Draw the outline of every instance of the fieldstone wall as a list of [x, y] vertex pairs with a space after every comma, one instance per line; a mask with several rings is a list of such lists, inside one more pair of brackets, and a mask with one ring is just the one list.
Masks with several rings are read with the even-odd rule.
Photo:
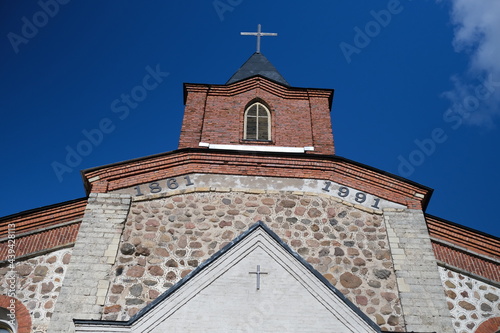
[[[16, 298], [24, 304], [30, 313], [32, 322], [32, 327], [31, 332], [39, 333], [46, 332], [61, 288], [66, 271], [67, 266], [70, 260], [72, 249], [66, 248], [25, 260], [16, 262], [15, 266], [16, 286]], [[0, 267], [0, 294], [6, 294], [8, 289], [5, 276], [10, 274], [10, 269], [8, 266]]]
[[149, 200], [137, 199], [131, 205], [113, 271], [102, 318], [112, 320], [126, 320], [182, 278], [258, 220], [262, 220], [281, 238], [309, 262], [335, 286], [385, 330], [403, 331], [404, 325], [386, 232], [381, 213], [367, 209], [361, 210], [332, 196], [292, 192], [264, 191], [211, 189], [211, 192], [197, 192]]
[[484, 322], [490, 318], [496, 317], [500, 317], [500, 288], [496, 287], [446, 268], [440, 267], [439, 269], [448, 304], [452, 317], [453, 324], [456, 333], [473, 333]]

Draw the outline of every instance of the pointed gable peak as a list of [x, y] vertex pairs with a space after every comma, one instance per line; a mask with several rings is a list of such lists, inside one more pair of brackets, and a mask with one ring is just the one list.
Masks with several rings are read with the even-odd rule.
[[[305, 325], [310, 332], [367, 333], [381, 333], [380, 328], [298, 254], [290, 249], [273, 231], [262, 222], [258, 222], [236, 238], [156, 299], [127, 321], [75, 320], [76, 332], [122, 332], [126, 333], [179, 331], [200, 332], [213, 332], [226, 331], [228, 327], [237, 331], [250, 329], [261, 332], [286, 332]], [[250, 318], [254, 318], [254, 314], [261, 319], [248, 326]], [[190, 322], [185, 320], [196, 314]]]
[[266, 57], [260, 52], [255, 52], [238, 70], [227, 82], [226, 84], [230, 84], [255, 76], [259, 75], [267, 78], [278, 83], [286, 86], [290, 86], [289, 84]]

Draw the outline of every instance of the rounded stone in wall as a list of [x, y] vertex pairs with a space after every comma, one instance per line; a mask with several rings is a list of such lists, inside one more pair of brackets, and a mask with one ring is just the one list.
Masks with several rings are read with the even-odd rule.
[[344, 272], [340, 277], [340, 283], [341, 283], [343, 287], [351, 289], [359, 287], [362, 283], [361, 279], [355, 275], [349, 272]]
[[123, 243], [120, 248], [121, 253], [125, 255], [130, 255], [134, 253], [135, 251], [135, 246], [129, 243]]
[[18, 265], [15, 269], [16, 273], [21, 276], [28, 276], [32, 271], [33, 270], [31, 265], [23, 264], [22, 265]]
[[487, 299], [487, 300], [491, 302], [495, 302], [499, 300], [499, 296], [492, 293], [488, 293], [483, 296]]

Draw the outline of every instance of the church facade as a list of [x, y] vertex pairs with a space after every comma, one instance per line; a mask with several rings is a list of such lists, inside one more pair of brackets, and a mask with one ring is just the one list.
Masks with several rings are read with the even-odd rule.
[[178, 150], [82, 171], [87, 197], [0, 218], [0, 294], [0, 331], [14, 332], [385, 332], [493, 333], [500, 331], [500, 238], [424, 213], [433, 189], [336, 155], [330, 117], [334, 90], [292, 87], [264, 56], [257, 51], [225, 84], [184, 84], [184, 116]]

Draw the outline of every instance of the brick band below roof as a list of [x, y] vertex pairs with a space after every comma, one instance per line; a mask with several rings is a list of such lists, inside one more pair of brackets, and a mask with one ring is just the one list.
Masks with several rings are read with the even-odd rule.
[[[78, 223], [66, 224], [60, 227], [57, 227], [42, 231], [29, 234], [25, 236], [16, 237], [14, 240], [15, 257], [17, 258], [42, 251], [49, 251], [63, 246], [67, 246], [73, 244], [77, 237], [79, 228], [81, 223], [77, 222]], [[9, 241], [6, 239], [0, 243], [0, 261], [7, 260], [9, 252]]]
[[430, 236], [443, 241], [454, 244], [473, 252], [491, 257], [496, 259], [500, 259], [500, 239], [491, 235], [486, 234], [451, 222], [431, 215], [426, 215], [426, 220]]
[[481, 276], [489, 280], [500, 282], [500, 265], [494, 261], [483, 257], [476, 256], [471, 253], [467, 253], [456, 248], [439, 243], [435, 241], [432, 241], [433, 249], [437, 260], [471, 273], [477, 275]]
[[[8, 235], [9, 229], [17, 235], [28, 232], [34, 231], [77, 219], [82, 218], [87, 202], [87, 198], [82, 198], [26, 211], [0, 218], [0, 240]], [[9, 227], [9, 225], [14, 225], [14, 228]]]
[[388, 200], [405, 205], [412, 209], [422, 209], [432, 190], [419, 185], [339, 157], [327, 155], [292, 155], [276, 153], [246, 153], [230, 151], [211, 151], [203, 149], [183, 149], [172, 152], [84, 171], [83, 175], [88, 180], [86, 186], [89, 192], [106, 192], [150, 182], [160, 179], [194, 173], [204, 173], [282, 177], [320, 179], [329, 180], [367, 192]]

